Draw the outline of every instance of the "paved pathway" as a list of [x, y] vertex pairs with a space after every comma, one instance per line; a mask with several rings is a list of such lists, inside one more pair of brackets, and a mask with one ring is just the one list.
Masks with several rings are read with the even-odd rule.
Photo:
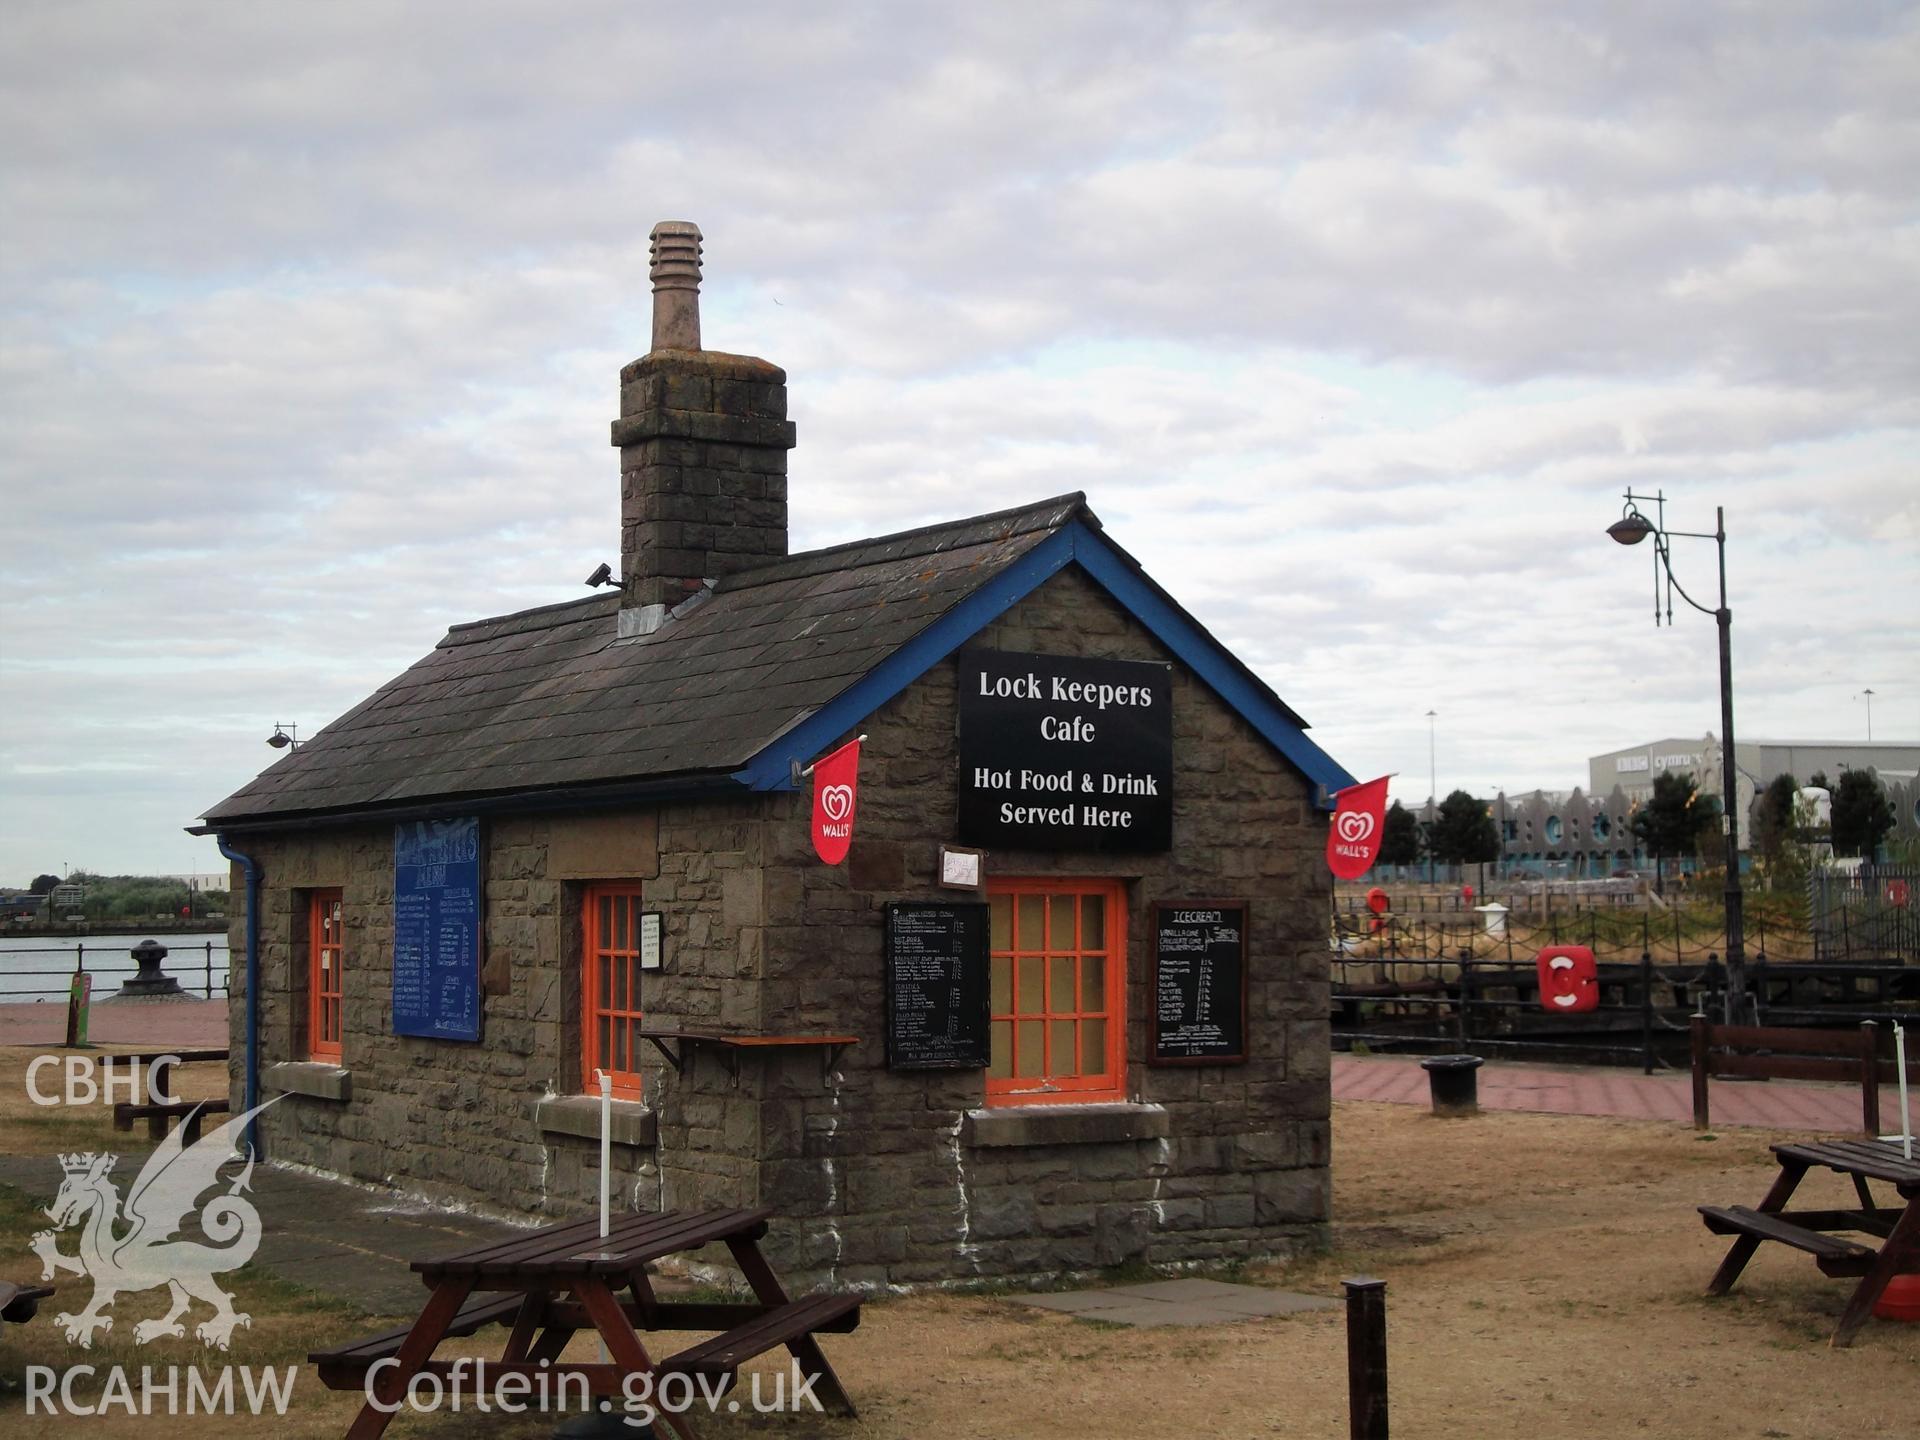
[[[135, 1044], [148, 1048], [218, 1048], [228, 1043], [227, 1001], [201, 999], [114, 1001], [96, 999], [90, 1009], [89, 1038], [94, 1043]], [[42, 1045], [58, 1047], [65, 1041], [66, 1002], [0, 1003], [0, 1045]]]
[[[423, 1305], [427, 1290], [409, 1268], [410, 1260], [463, 1249], [514, 1229], [500, 1222], [399, 1200], [394, 1196], [268, 1165], [255, 1169], [249, 1190], [261, 1216], [261, 1238], [255, 1261], [286, 1280], [361, 1304], [370, 1313], [412, 1315]], [[56, 1157], [0, 1155], [0, 1185], [17, 1189], [37, 1205], [49, 1204], [63, 1176]], [[114, 1174], [136, 1175], [147, 1153], [143, 1147], [122, 1152]], [[61, 1235], [61, 1249], [72, 1253], [70, 1233]]]
[[[1657, 1073], [1651, 1076], [1620, 1068], [1548, 1066], [1493, 1060], [1478, 1071], [1479, 1102], [1484, 1109], [1662, 1120], [1691, 1124], [1691, 1077], [1685, 1073]], [[1857, 1086], [1778, 1081], [1712, 1083], [1712, 1119], [1715, 1127], [1752, 1127], [1825, 1133], [1858, 1133], [1861, 1125], [1861, 1096]], [[1334, 1099], [1422, 1105], [1430, 1104], [1427, 1076], [1416, 1057], [1336, 1055], [1333, 1060]], [[1883, 1120], [1897, 1115], [1883, 1092]]]

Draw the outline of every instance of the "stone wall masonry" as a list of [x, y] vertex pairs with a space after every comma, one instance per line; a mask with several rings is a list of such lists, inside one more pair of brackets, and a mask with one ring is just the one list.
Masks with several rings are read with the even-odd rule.
[[[342, 886], [346, 930], [342, 1067], [352, 1076], [349, 1103], [290, 1093], [260, 1119], [267, 1156], [441, 1200], [538, 1215], [577, 1213], [598, 1198], [597, 1142], [539, 1130], [534, 1109], [543, 1097], [581, 1092], [578, 884], [547, 876], [547, 859], [554, 831], [582, 823], [603, 843], [611, 837], [603, 817], [503, 817], [486, 821], [484, 1037], [478, 1044], [392, 1035], [393, 870], [391, 826], [321, 829], [294, 836], [248, 837], [243, 846], [262, 865], [261, 1066], [305, 1058], [306, 893], [317, 886]], [[651, 1148], [622, 1146], [614, 1152], [614, 1191], [628, 1204], [657, 1204], [661, 1181]], [[245, 916], [232, 920], [235, 1001], [231, 1013], [233, 1102], [239, 1106], [243, 1081]], [[653, 853], [652, 816], [634, 816], [630, 836], [607, 845], [621, 871], [597, 878], [649, 880], [628, 871]], [[556, 852], [577, 858], [584, 846], [568, 834]]]
[[672, 605], [699, 588], [702, 582], [788, 552], [787, 452], [794, 445], [794, 427], [786, 418], [785, 372], [759, 358], [702, 351], [657, 351], [627, 365], [621, 372], [621, 417], [612, 426], [612, 443], [620, 449], [623, 589], [628, 606]]
[[[772, 1236], [783, 1262], [810, 1280], [844, 1284], [914, 1284], [1089, 1269], [1128, 1262], [1175, 1264], [1240, 1259], [1322, 1242], [1329, 1201], [1329, 1063], [1325, 926], [1330, 880], [1308, 782], [1181, 664], [1174, 670], [1174, 846], [1166, 855], [1118, 856], [999, 852], [988, 857], [989, 874], [1122, 876], [1129, 890], [1128, 1039], [1130, 1095], [1166, 1111], [1166, 1138], [1015, 1146], [969, 1144], [967, 1117], [985, 1104], [978, 1071], [890, 1072], [884, 1062], [883, 907], [888, 901], [952, 896], [933, 885], [939, 843], [957, 832], [956, 664], [947, 661], [866, 721], [857, 837], [845, 867], [822, 867], [811, 854], [804, 794], [769, 799], [766, 842], [763, 1019], [772, 1031], [860, 1033], [863, 1042], [843, 1055], [836, 1086], [823, 1085], [817, 1060], [767, 1068], [762, 1203], [819, 1217], [808, 1234]], [[1241, 1067], [1147, 1067], [1151, 907], [1160, 900], [1243, 897], [1250, 901], [1250, 1061]], [[1164, 661], [1174, 657], [1084, 575], [1070, 567], [973, 642], [998, 649]]]
[[[1128, 886], [1128, 1095], [1146, 1110], [1076, 1122], [1033, 1106], [1014, 1127], [984, 1109], [979, 1071], [892, 1072], [885, 1068], [883, 926], [887, 901], [953, 896], [934, 885], [938, 847], [957, 827], [956, 664], [947, 660], [867, 720], [857, 837], [846, 865], [828, 868], [812, 854], [805, 793], [732, 797], [632, 811], [487, 819], [485, 1033], [479, 1045], [391, 1036], [392, 827], [335, 828], [241, 841], [262, 862], [262, 1065], [305, 1059], [305, 890], [340, 884], [347, 904], [345, 1101], [290, 1094], [262, 1119], [268, 1155], [415, 1193], [540, 1217], [583, 1213], [598, 1196], [597, 1145], [590, 1137], [539, 1129], [534, 1112], [542, 1098], [581, 1094], [579, 887], [594, 879], [642, 881], [645, 909], [663, 914], [663, 969], [643, 981], [650, 1027], [743, 1034], [858, 1035], [829, 1070], [822, 1048], [751, 1052], [732, 1065], [713, 1047], [684, 1048], [679, 1072], [648, 1047], [639, 1055], [647, 1117], [628, 1116], [626, 1131], [656, 1143], [615, 1147], [614, 1195], [631, 1209], [770, 1204], [782, 1215], [767, 1244], [795, 1283], [885, 1286], [1052, 1274], [1140, 1261], [1169, 1265], [1240, 1259], [1321, 1243], [1329, 1201], [1325, 830], [1305, 780], [1183, 666], [1174, 664], [1174, 846], [1166, 855], [1119, 856], [999, 852], [988, 857], [989, 874], [1118, 876]], [[1231, 897], [1250, 901], [1250, 1062], [1239, 1067], [1146, 1067], [1153, 903]], [[1159, 660], [1174, 658], [1088, 578], [1069, 567], [974, 642], [1002, 649]], [[236, 916], [233, 1039], [237, 1104], [244, 1009], [244, 916]]]

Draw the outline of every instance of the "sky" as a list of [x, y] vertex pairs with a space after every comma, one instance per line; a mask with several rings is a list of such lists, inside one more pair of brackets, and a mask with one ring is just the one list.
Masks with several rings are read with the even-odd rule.
[[[1723, 506], [1739, 735], [1864, 739], [1920, 739], [1920, 10], [1913, 4], [1160, 3], [651, 7], [626, 3], [249, 5], [57, 2], [10, 6], [0, 97], [0, 882], [69, 869], [211, 871], [222, 862], [182, 828], [277, 757], [261, 741], [281, 721], [308, 735], [431, 648], [451, 623], [582, 595], [584, 575], [618, 556], [617, 368], [648, 348], [647, 232], [660, 218], [693, 219], [705, 231], [704, 343], [784, 365], [800, 443], [789, 459], [796, 550], [1083, 490], [1112, 537], [1313, 725], [1313, 738], [1358, 777], [1397, 770], [1396, 796], [1450, 791], [1573, 787], [1592, 753], [1720, 729], [1713, 621], [1686, 609], [1654, 628], [1650, 553], [1607, 542], [1626, 489], [1665, 491], [1670, 526], [1710, 533]], [[1711, 609], [1715, 545], [1677, 538], [1675, 573]]]

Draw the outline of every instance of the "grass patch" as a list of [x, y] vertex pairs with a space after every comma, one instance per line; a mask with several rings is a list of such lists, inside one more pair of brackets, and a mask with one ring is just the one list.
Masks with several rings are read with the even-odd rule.
[[[163, 1315], [171, 1304], [166, 1288], [124, 1292], [108, 1311], [115, 1323], [84, 1350], [69, 1342], [55, 1318], [63, 1312], [79, 1313], [94, 1295], [92, 1278], [62, 1272], [54, 1278], [55, 1294], [41, 1302], [38, 1317], [26, 1326], [7, 1328], [8, 1366], [0, 1378], [0, 1414], [21, 1401], [21, 1381], [27, 1366], [48, 1366], [62, 1371], [78, 1363], [94, 1367], [94, 1377], [74, 1383], [74, 1395], [92, 1400], [100, 1395], [109, 1367], [124, 1366], [137, 1376], [141, 1367], [207, 1367], [227, 1364], [278, 1368], [303, 1366], [308, 1351], [345, 1340], [369, 1328], [367, 1311], [354, 1303], [312, 1291], [251, 1263], [217, 1278], [232, 1297], [235, 1310], [250, 1317], [250, 1324], [235, 1331], [228, 1352], [211, 1349], [194, 1336], [194, 1327], [208, 1316], [207, 1306], [197, 1301], [181, 1319], [187, 1335], [138, 1345], [134, 1330], [139, 1321]], [[27, 1247], [33, 1236], [50, 1225], [38, 1201], [15, 1187], [0, 1186], [0, 1275], [18, 1282], [40, 1283], [41, 1264]], [[296, 1388], [296, 1406], [302, 1395], [319, 1404], [310, 1373]], [[60, 1234], [60, 1250], [74, 1254], [74, 1230]]]

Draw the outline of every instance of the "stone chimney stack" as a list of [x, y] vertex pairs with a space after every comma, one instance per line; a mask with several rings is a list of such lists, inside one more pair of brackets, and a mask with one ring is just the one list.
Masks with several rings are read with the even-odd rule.
[[622, 510], [622, 635], [643, 635], [660, 627], [672, 607], [723, 574], [784, 556], [788, 549], [786, 453], [795, 443], [794, 427], [786, 418], [785, 371], [758, 358], [702, 350], [698, 309], [701, 233], [691, 222], [662, 221], [652, 229], [653, 349], [621, 370], [620, 417], [612, 425], [612, 442], [620, 451]]

